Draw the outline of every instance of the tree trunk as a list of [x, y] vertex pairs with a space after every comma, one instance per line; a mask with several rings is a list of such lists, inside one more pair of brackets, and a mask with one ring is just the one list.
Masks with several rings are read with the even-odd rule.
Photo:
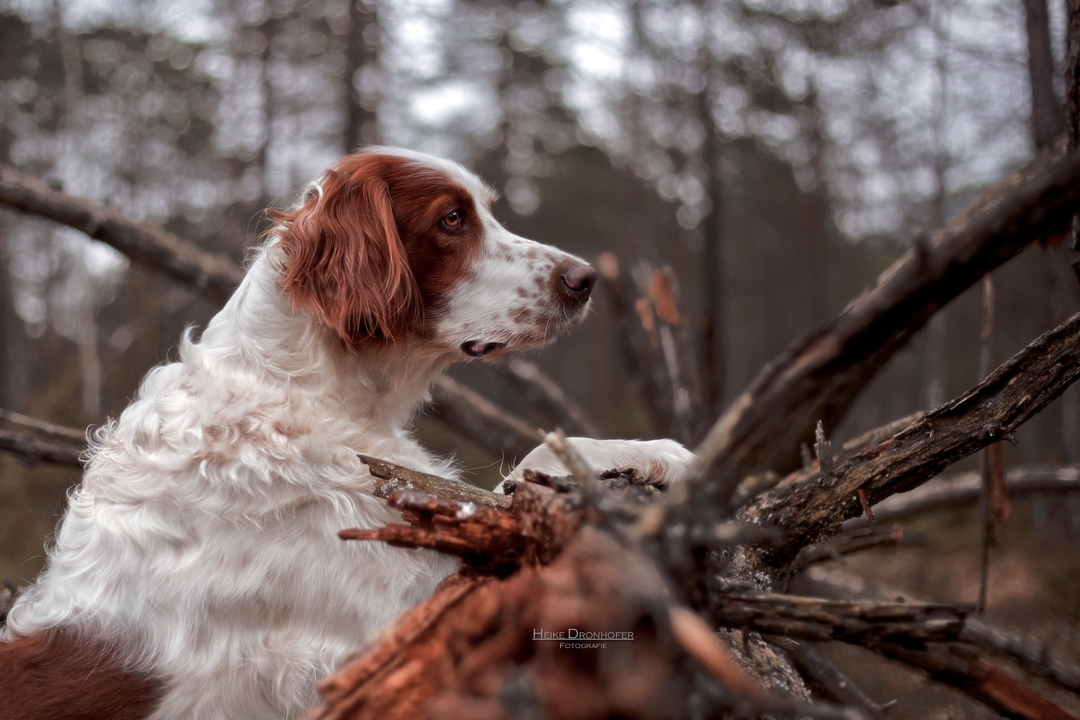
[[1038, 150], [1048, 147], [1065, 131], [1065, 121], [1060, 104], [1054, 92], [1053, 85], [1054, 65], [1047, 4], [1046, 0], [1023, 0], [1025, 12], [1028, 47], [1028, 68], [1031, 90], [1031, 130], [1033, 142]]
[[344, 81], [346, 86], [347, 122], [345, 133], [346, 152], [354, 152], [360, 145], [380, 143], [377, 109], [372, 98], [364, 98], [362, 91], [363, 73], [377, 71], [379, 26], [377, 19], [377, 2], [366, 0], [349, 0], [350, 27], [346, 42], [346, 63]]

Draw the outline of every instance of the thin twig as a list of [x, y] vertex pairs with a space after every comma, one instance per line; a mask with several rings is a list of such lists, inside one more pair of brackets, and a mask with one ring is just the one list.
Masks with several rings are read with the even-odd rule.
[[846, 555], [869, 549], [900, 544], [905, 541], [904, 527], [896, 524], [859, 528], [844, 532], [826, 541], [809, 545], [801, 549], [790, 571], [797, 572], [812, 564], [826, 560], [841, 558]]

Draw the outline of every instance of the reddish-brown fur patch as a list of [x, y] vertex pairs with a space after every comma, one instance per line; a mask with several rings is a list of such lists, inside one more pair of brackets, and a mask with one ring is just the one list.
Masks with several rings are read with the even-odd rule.
[[120, 652], [110, 644], [94, 640], [70, 629], [59, 628], [0, 643], [0, 715], [11, 720], [134, 720], [150, 715], [159, 700], [163, 690], [161, 681], [125, 668]]
[[[471, 195], [441, 171], [395, 156], [360, 153], [344, 157], [322, 180], [323, 197], [313, 194], [297, 211], [273, 214], [279, 223], [282, 244], [288, 258], [282, 282], [295, 307], [305, 307], [353, 348], [370, 339], [389, 340], [411, 333], [423, 333], [427, 322], [437, 315], [449, 294], [467, 275], [482, 246], [482, 225]], [[454, 209], [462, 212], [463, 222], [457, 231], [447, 231], [439, 222]]]

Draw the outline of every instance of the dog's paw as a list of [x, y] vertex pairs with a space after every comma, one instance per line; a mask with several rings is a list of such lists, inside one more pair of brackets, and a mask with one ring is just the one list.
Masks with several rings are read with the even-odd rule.
[[641, 454], [640, 459], [635, 459], [623, 466], [614, 469], [634, 468], [641, 472], [646, 481], [654, 484], [667, 486], [679, 482], [686, 478], [696, 458], [692, 452], [676, 441], [668, 439], [647, 441], [634, 441], [636, 445], [645, 446], [637, 449]]
[[[628, 440], [597, 440], [586, 438], [568, 438], [569, 445], [579, 453], [590, 468], [598, 472], [636, 470], [649, 483], [665, 486], [678, 482], [685, 478], [695, 458], [692, 453], [676, 441], [667, 439], [646, 441]], [[528, 469], [554, 476], [563, 476], [569, 473], [551, 449], [544, 445], [533, 450], [517, 465], [507, 478], [517, 481], [521, 480], [524, 471]]]

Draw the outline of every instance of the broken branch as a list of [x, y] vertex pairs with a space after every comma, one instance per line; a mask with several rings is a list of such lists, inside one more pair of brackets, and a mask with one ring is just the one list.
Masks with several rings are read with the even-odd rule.
[[935, 680], [957, 687], [967, 694], [1007, 717], [1022, 718], [1026, 720], [1078, 720], [1076, 716], [1061, 707], [1025, 680], [1006, 672], [978, 649], [959, 643], [935, 644], [924, 650], [914, 649], [893, 642], [873, 642], [866, 646], [882, 655], [896, 659], [921, 670]]
[[[989, 624], [977, 617], [968, 617], [963, 626], [959, 640], [1013, 661], [1023, 670], [1047, 679], [1065, 689], [1080, 694], [1080, 664], [1048, 647], [1042, 646], [1031, 638], [1009, 632]], [[846, 573], [831, 572], [826, 577], [810, 578], [801, 575], [798, 581], [804, 591], [832, 598], [847, 598], [851, 593], [849, 586], [856, 581], [863, 589], [859, 597], [879, 599], [898, 596], [898, 592], [874, 587], [857, 576]]]

